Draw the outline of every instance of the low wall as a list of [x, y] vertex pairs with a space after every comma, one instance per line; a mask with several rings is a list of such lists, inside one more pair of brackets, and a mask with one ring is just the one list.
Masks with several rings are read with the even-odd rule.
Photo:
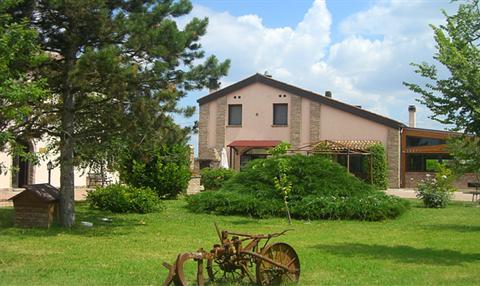
[[[406, 172], [405, 175], [405, 188], [416, 188], [417, 184], [422, 180], [426, 178], [427, 174], [431, 176], [435, 176], [435, 172]], [[474, 174], [473, 173], [469, 173], [464, 175], [457, 179], [454, 183], [454, 187], [458, 189], [468, 189], [468, 182], [476, 182], [477, 180]]]

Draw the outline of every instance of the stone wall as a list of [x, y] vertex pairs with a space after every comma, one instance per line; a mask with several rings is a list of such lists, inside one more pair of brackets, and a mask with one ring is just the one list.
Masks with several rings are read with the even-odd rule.
[[217, 150], [217, 152], [220, 152], [221, 150], [225, 145], [225, 136], [227, 105], [227, 98], [228, 97], [224, 96], [217, 99], [217, 105], [216, 124], [216, 128], [215, 147]]
[[[431, 176], [435, 176], [435, 172], [406, 172], [405, 175], [405, 187], [408, 188], [416, 188], [418, 183], [422, 180], [426, 178], [427, 174]], [[477, 180], [474, 173], [469, 173], [462, 176], [456, 180], [453, 184], [455, 188], [462, 189], [468, 189], [468, 182], [476, 182]]]
[[321, 107], [320, 103], [312, 101], [310, 101], [310, 128], [309, 132], [310, 134], [309, 139], [310, 137], [310, 142], [318, 142], [320, 139], [320, 123], [321, 111]]
[[199, 148], [198, 152], [199, 159], [208, 159], [208, 132], [209, 110], [209, 103], [204, 104], [200, 105], [199, 110], [199, 136], [198, 134], [199, 140]]
[[401, 148], [400, 141], [400, 133], [398, 129], [390, 128], [388, 129], [387, 140], [386, 152], [387, 158], [388, 180], [388, 188], [400, 188], [400, 146]]
[[292, 95], [291, 100], [291, 105], [290, 116], [291, 114], [290, 123], [290, 144], [291, 144], [293, 148], [297, 148], [300, 144], [301, 138], [301, 121], [302, 115], [301, 104], [302, 98], [299, 96]]

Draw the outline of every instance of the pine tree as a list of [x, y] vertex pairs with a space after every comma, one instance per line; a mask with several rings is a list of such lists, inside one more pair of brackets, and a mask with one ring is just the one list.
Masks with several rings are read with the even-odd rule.
[[39, 35], [40, 48], [51, 56], [41, 69], [41, 75], [46, 79], [55, 97], [47, 101], [36, 101], [36, 113], [29, 118], [29, 129], [58, 138], [53, 143], [60, 153], [61, 187], [60, 213], [62, 226], [71, 226], [74, 222], [74, 173], [75, 159], [92, 157], [95, 152], [88, 152], [90, 148], [109, 148], [129, 137], [140, 141], [142, 136], [150, 134], [162, 134], [161, 129], [176, 128], [170, 117], [172, 113], [192, 113], [192, 108], [180, 108], [176, 103], [190, 90], [216, 86], [220, 77], [226, 75], [230, 61], [220, 62], [213, 56], [201, 61], [206, 56], [198, 41], [206, 32], [208, 20], [193, 18], [180, 29], [176, 19], [189, 13], [193, 8], [188, 0], [173, 1], [169, 0], [66, 0], [62, 1], [48, 0], [29, 0], [17, 6], [11, 13], [19, 20], [26, 18]]

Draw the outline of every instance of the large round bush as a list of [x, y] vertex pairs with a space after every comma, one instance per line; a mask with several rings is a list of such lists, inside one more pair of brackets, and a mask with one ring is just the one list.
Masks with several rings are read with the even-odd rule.
[[188, 145], [166, 145], [154, 146], [147, 152], [141, 149], [135, 150], [130, 150], [123, 155], [118, 163], [118, 170], [122, 181], [129, 185], [137, 187], [147, 187], [155, 191], [159, 197], [168, 199], [175, 198], [180, 194], [186, 192], [191, 175], [189, 166], [190, 162], [189, 160], [190, 150]]
[[92, 208], [109, 211], [117, 213], [148, 213], [158, 211], [162, 209], [162, 205], [160, 200], [155, 192], [148, 188], [139, 188], [123, 185], [115, 184], [105, 187], [101, 187], [89, 192], [87, 196], [87, 201]]
[[285, 216], [285, 209], [283, 194], [275, 190], [274, 179], [279, 173], [280, 161], [287, 162], [286, 175], [292, 184], [292, 189], [288, 195], [288, 200], [292, 217], [303, 219], [344, 219], [379, 220], [396, 217], [405, 211], [408, 207], [408, 201], [389, 196], [348, 173], [344, 167], [326, 158], [318, 156], [311, 156], [295, 155], [293, 156], [275, 157], [251, 162], [240, 172], [236, 174], [217, 191], [207, 191], [188, 198], [188, 208], [195, 212], [211, 212], [221, 214], [230, 214], [245, 215], [257, 217], [280, 216]]

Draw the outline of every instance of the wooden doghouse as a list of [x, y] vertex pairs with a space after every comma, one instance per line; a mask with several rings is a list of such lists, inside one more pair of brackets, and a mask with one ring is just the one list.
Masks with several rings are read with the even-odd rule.
[[15, 225], [21, 227], [50, 227], [54, 219], [57, 215], [58, 203], [60, 196], [59, 190], [49, 184], [35, 184], [24, 186], [25, 190], [11, 198], [13, 202], [15, 213]]

